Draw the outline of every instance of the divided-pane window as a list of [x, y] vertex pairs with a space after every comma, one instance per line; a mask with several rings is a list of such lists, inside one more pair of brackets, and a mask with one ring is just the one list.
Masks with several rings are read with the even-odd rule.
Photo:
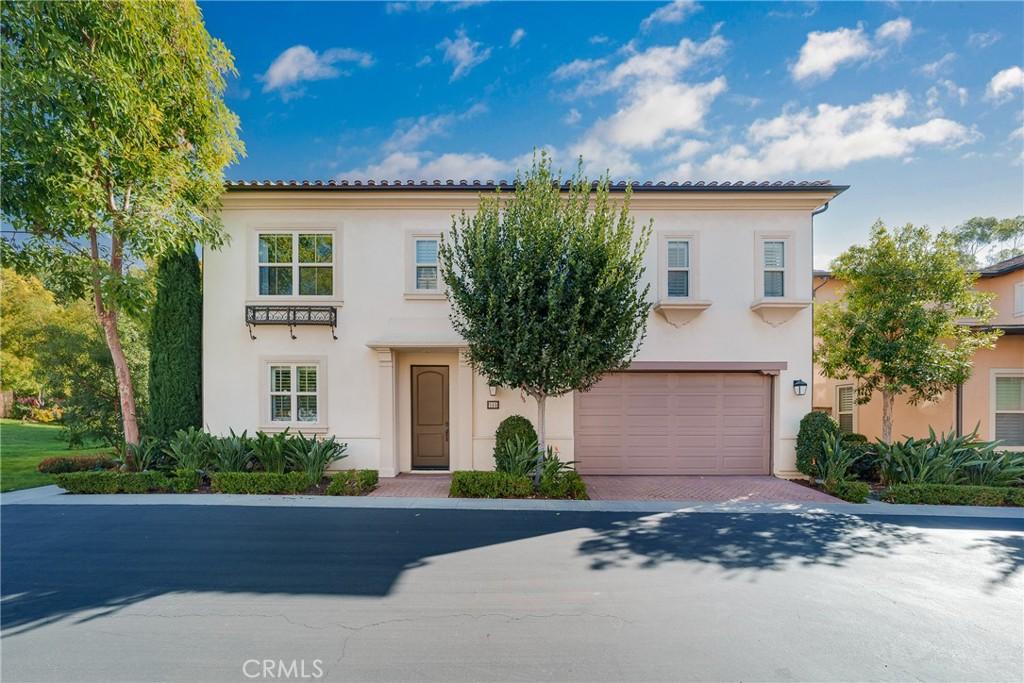
[[667, 297], [688, 297], [690, 290], [690, 242], [686, 240], [667, 240], [666, 245], [666, 257]]
[[438, 261], [439, 241], [435, 238], [416, 238], [415, 243], [415, 290], [420, 291], [437, 291], [439, 287], [439, 270]]
[[995, 381], [995, 430], [994, 439], [1003, 440], [1003, 446], [1018, 447], [1024, 446], [1024, 376], [996, 376]]
[[277, 234], [264, 233], [259, 235], [258, 257], [259, 275], [259, 294], [277, 296], [329, 296], [333, 294], [334, 266], [333, 235], [329, 233], [306, 233], [290, 232]]
[[785, 242], [780, 240], [765, 240], [763, 244], [763, 263], [764, 297], [785, 297]]
[[855, 390], [853, 386], [837, 386], [836, 418], [842, 432], [847, 433], [853, 433], [855, 430], [855, 421], [854, 417], [855, 405]]
[[319, 367], [315, 365], [276, 365], [270, 365], [270, 390], [269, 395], [270, 421], [275, 422], [317, 422], [319, 405], [318, 379]]

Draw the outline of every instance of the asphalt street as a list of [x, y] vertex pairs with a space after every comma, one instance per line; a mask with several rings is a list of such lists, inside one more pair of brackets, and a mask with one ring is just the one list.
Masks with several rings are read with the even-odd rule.
[[1020, 681], [1024, 675], [1024, 534], [1021, 520], [816, 514], [690, 513], [660, 514], [586, 512], [181, 506], [3, 505], [0, 549], [2, 677], [4, 681], [246, 681], [251, 680], [428, 681], [816, 681], [837, 680]]

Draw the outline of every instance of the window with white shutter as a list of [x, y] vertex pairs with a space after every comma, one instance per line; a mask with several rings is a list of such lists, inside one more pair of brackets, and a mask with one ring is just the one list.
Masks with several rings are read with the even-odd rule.
[[1008, 375], [994, 375], [994, 438], [1003, 441], [1002, 447], [1024, 447], [1024, 373]]
[[690, 241], [671, 239], [666, 241], [666, 256], [667, 260], [666, 271], [666, 286], [667, 296], [673, 298], [685, 298], [690, 296]]
[[439, 242], [438, 238], [424, 238], [415, 238], [415, 279], [415, 291], [420, 292], [437, 292], [439, 288], [439, 267], [438, 262]]
[[1024, 282], [1019, 282], [1014, 285], [1014, 316], [1019, 317], [1024, 316]]
[[298, 429], [324, 427], [324, 388], [323, 376], [325, 365], [323, 359], [285, 359], [265, 361], [266, 381], [261, 399], [265, 407], [261, 410], [266, 428], [283, 428], [291, 426]]
[[856, 414], [855, 387], [852, 385], [841, 385], [836, 388], [835, 416], [840, 428], [843, 433], [852, 433], [856, 431]]
[[785, 297], [786, 242], [782, 240], [766, 240], [762, 242], [763, 250], [763, 297]]

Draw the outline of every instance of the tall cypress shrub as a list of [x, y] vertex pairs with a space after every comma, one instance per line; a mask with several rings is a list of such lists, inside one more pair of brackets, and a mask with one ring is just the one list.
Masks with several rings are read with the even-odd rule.
[[159, 261], [157, 275], [157, 295], [153, 313], [150, 341], [150, 409], [149, 432], [159, 438], [169, 438], [176, 430], [202, 426], [202, 293], [199, 263], [194, 250], [190, 248], [166, 255]]

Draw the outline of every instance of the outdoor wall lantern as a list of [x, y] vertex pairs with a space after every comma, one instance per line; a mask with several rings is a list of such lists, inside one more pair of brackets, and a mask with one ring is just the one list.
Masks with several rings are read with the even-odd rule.
[[488, 388], [489, 392], [489, 395], [493, 397], [497, 395], [498, 386], [494, 384], [490, 384]]
[[807, 389], [807, 383], [800, 379], [798, 379], [793, 381], [793, 387], [794, 393], [798, 396], [802, 396], [806, 395]]

